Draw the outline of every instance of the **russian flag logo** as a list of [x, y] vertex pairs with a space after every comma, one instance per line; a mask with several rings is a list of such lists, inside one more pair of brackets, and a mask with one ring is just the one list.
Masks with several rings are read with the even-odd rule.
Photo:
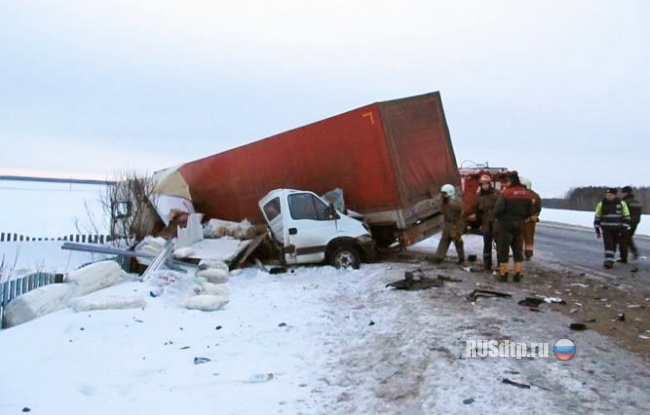
[[567, 339], [559, 339], [555, 344], [553, 350], [554, 354], [558, 360], [565, 361], [571, 360], [575, 356], [576, 350], [575, 344], [571, 340]]

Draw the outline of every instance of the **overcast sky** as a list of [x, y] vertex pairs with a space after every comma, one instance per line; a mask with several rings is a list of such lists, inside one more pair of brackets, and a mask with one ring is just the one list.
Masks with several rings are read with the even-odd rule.
[[330, 0], [326, 1], [72, 0], [4, 0], [0, 6], [0, 173], [18, 169], [106, 175], [132, 168], [150, 172], [206, 156], [374, 102], [440, 90], [459, 166], [470, 161], [518, 169], [544, 197], [558, 196], [579, 185], [650, 185], [648, 161], [650, 146], [650, 1], [586, 1]]

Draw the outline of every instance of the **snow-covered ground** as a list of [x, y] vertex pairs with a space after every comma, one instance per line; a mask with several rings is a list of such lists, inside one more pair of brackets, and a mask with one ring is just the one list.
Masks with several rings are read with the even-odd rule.
[[[433, 290], [406, 292], [386, 288], [387, 283], [402, 278], [405, 270], [424, 265], [399, 263], [364, 264], [359, 270], [339, 270], [329, 267], [298, 267], [285, 274], [271, 275], [251, 267], [227, 282], [231, 300], [223, 310], [208, 312], [184, 309], [182, 302], [194, 285], [190, 276], [171, 285], [162, 286], [162, 295], [151, 297], [161, 286], [131, 278], [93, 294], [99, 303], [103, 298], [138, 297], [147, 302], [143, 309], [76, 312], [68, 308], [0, 332], [0, 355], [4, 356], [0, 406], [0, 414], [18, 413], [25, 408], [39, 414], [191, 413], [196, 414], [443, 414], [505, 410], [512, 414], [563, 413], [605, 413], [600, 408], [644, 408], [650, 404], [645, 389], [650, 371], [638, 357], [620, 350], [598, 334], [569, 332], [564, 316], [522, 312], [517, 303], [486, 300], [469, 303], [463, 295], [483, 282], [482, 274], [442, 267], [438, 272], [449, 275], [460, 272], [464, 282]], [[521, 360], [510, 358], [465, 359], [465, 340], [490, 338], [553, 343], [568, 336], [577, 344], [578, 354], [571, 362], [561, 362], [553, 357]], [[465, 236], [468, 253], [480, 253], [481, 241], [477, 235]], [[433, 252], [437, 246], [436, 236], [412, 247], [420, 252]], [[532, 389], [521, 389], [502, 383], [502, 378], [530, 385]], [[33, 242], [45, 246], [54, 242]]]
[[[339, 270], [329, 267], [298, 267], [285, 274], [271, 275], [251, 267], [227, 281], [231, 301], [221, 311], [205, 312], [186, 309], [181, 305], [196, 283], [190, 274], [174, 284], [162, 286], [162, 294], [157, 296], [160, 286], [131, 277], [114, 286], [94, 293], [96, 299], [136, 296], [147, 302], [143, 309], [76, 312], [68, 308], [0, 332], [0, 354], [3, 358], [3, 374], [0, 378], [0, 414], [13, 414], [28, 410], [36, 414], [179, 414], [341, 414], [564, 413], [611, 413], [610, 407], [631, 414], [647, 413], [650, 402], [647, 392], [648, 366], [638, 357], [620, 349], [595, 332], [569, 332], [566, 318], [548, 311], [528, 313], [514, 302], [482, 299], [473, 304], [464, 298], [469, 290], [485, 284], [485, 276], [445, 265], [430, 272], [462, 277], [463, 281], [432, 290], [408, 292], [389, 289], [385, 284], [402, 278], [407, 270], [431, 265], [415, 263], [363, 264], [360, 270]], [[577, 344], [578, 354], [569, 362], [561, 362], [553, 357], [519, 360], [511, 358], [466, 359], [465, 339], [492, 339], [550, 343], [568, 336]], [[18, 255], [23, 270], [39, 263], [39, 269], [53, 268], [65, 273], [98, 258], [86, 253], [62, 251], [58, 242], [0, 243], [0, 251], [9, 261]], [[591, 227], [592, 213], [544, 210], [541, 219]], [[467, 253], [481, 253], [482, 242], [479, 236], [465, 235]], [[438, 237], [431, 237], [410, 249], [426, 253], [436, 251]], [[523, 390], [502, 382], [503, 378], [532, 386]], [[644, 226], [639, 233], [650, 234]]]

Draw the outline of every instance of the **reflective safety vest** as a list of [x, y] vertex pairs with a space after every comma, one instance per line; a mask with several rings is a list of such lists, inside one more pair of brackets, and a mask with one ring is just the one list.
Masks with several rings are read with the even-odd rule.
[[626, 203], [618, 198], [611, 201], [604, 199], [597, 205], [595, 214], [594, 225], [596, 227], [601, 227], [604, 229], [610, 229], [622, 227], [630, 225], [630, 214], [629, 209]]

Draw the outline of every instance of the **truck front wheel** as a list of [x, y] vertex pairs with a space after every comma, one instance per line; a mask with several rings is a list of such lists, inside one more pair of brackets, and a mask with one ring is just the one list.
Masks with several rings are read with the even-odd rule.
[[351, 268], [358, 269], [360, 265], [361, 260], [358, 251], [354, 246], [347, 245], [343, 245], [338, 247], [333, 250], [330, 256], [330, 262], [334, 267], [339, 268]]

